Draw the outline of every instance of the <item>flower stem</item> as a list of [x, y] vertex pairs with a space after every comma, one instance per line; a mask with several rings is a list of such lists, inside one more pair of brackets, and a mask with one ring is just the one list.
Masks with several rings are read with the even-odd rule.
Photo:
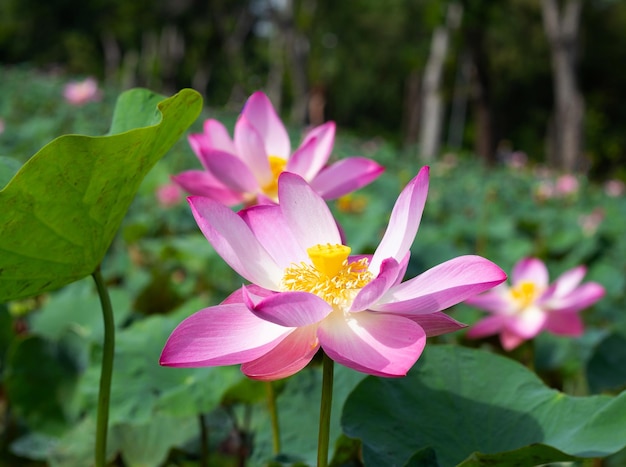
[[276, 403], [276, 398], [274, 389], [272, 381], [267, 381], [266, 384], [268, 408], [270, 413], [273, 439], [273, 451], [274, 455], [279, 454], [281, 450], [279, 422]]
[[114, 347], [115, 333], [113, 312], [109, 295], [101, 274], [99, 266], [92, 275], [96, 284], [102, 308], [104, 327], [104, 338], [98, 402], [95, 451], [95, 467], [104, 467], [106, 464], [106, 451], [108, 424], [110, 393], [114, 354]]
[[334, 368], [334, 362], [323, 352], [323, 370], [322, 391], [320, 409], [320, 418], [319, 427], [318, 446], [317, 467], [327, 467], [328, 463], [328, 458], [330, 431], [330, 421], [332, 401]]

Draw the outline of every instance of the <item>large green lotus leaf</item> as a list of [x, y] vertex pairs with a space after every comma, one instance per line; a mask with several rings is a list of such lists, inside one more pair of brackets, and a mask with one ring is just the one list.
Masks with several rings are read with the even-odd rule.
[[[626, 392], [617, 397], [604, 396], [572, 397], [547, 387], [536, 375], [515, 361], [483, 351], [455, 346], [435, 346], [427, 347], [422, 357], [405, 378], [398, 379], [366, 378], [347, 398], [342, 416], [342, 425], [347, 435], [362, 440], [364, 457], [367, 465], [405, 465], [415, 452], [429, 447], [433, 449], [440, 466], [457, 465], [473, 453], [494, 454], [523, 449], [534, 444], [543, 444], [573, 456], [584, 457], [603, 457], [619, 451], [626, 445], [624, 430], [626, 423]], [[536, 454], [530, 449], [528, 455]]]
[[67, 135], [56, 139], [44, 147], [23, 166], [0, 193], [0, 302], [34, 295], [55, 289], [91, 274], [101, 262], [143, 178], [151, 168], [171, 147], [199, 115], [202, 105], [201, 96], [195, 91], [187, 89], [167, 99], [162, 98], [147, 90], [135, 89], [124, 93], [120, 96], [114, 116], [111, 135], [97, 137]]
[[7, 395], [11, 402], [12, 412], [31, 428], [50, 434], [59, 434], [75, 421], [78, 415], [77, 398], [77, 390], [84, 354], [81, 350], [79, 341], [68, 339], [56, 343], [37, 336], [32, 335], [15, 340], [9, 351], [4, 376], [4, 383]]
[[199, 423], [197, 417], [173, 418], [160, 416], [143, 425], [127, 424], [120, 425], [115, 427], [116, 436], [120, 441], [121, 456], [128, 467], [149, 467], [163, 465], [172, 447], [183, 445], [188, 440], [199, 435]]
[[626, 365], [623, 364], [626, 360], [626, 336], [620, 332], [610, 334], [599, 343], [587, 364], [586, 373], [589, 387], [592, 392], [597, 393], [604, 391], [614, 391], [622, 389], [626, 387]]

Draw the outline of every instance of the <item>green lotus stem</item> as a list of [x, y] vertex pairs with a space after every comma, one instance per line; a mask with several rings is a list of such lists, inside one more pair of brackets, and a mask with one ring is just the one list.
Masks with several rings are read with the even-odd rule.
[[281, 450], [279, 422], [276, 402], [276, 398], [274, 389], [273, 384], [270, 380], [266, 382], [267, 398], [268, 407], [270, 415], [272, 431], [273, 441], [273, 451], [274, 455], [279, 454]]
[[327, 467], [328, 463], [328, 458], [330, 431], [330, 421], [332, 400], [334, 369], [334, 362], [323, 352], [323, 370], [322, 391], [320, 409], [320, 418], [319, 427], [318, 446], [317, 467]]
[[104, 334], [103, 350], [99, 392], [98, 401], [96, 435], [95, 452], [95, 463], [96, 467], [105, 467], [106, 463], [106, 452], [110, 395], [114, 353], [114, 347], [115, 333], [113, 312], [109, 295], [101, 274], [99, 266], [92, 275], [96, 284], [103, 312]]

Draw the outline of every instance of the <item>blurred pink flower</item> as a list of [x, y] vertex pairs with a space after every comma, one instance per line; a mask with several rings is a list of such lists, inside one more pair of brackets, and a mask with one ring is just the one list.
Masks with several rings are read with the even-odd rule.
[[426, 337], [454, 331], [465, 326], [440, 311], [505, 281], [507, 276], [498, 266], [479, 256], [462, 256], [443, 263], [406, 282], [401, 282], [407, 268], [411, 246], [419, 226], [428, 190], [428, 168], [424, 168], [403, 190], [394, 206], [386, 232], [373, 255], [350, 256], [350, 247], [341, 244], [341, 236], [337, 224], [324, 200], [298, 175], [286, 172], [280, 175], [278, 183], [279, 205], [257, 205], [236, 213], [223, 204], [205, 197], [190, 197], [189, 202], [199, 227], [220, 256], [237, 272], [252, 283], [236, 292], [220, 305], [204, 309], [185, 319], [172, 333], [166, 343], [160, 359], [162, 366], [193, 367], [241, 364], [243, 373], [252, 379], [271, 380], [287, 377], [304, 368], [321, 347], [328, 356], [337, 362], [358, 371], [374, 375], [391, 377], [404, 376], [420, 356], [426, 343]]
[[558, 177], [556, 181], [555, 189], [557, 194], [562, 196], [566, 196], [574, 194], [578, 191], [579, 187], [579, 182], [575, 175], [569, 174], [565, 174]]
[[543, 330], [559, 335], [572, 336], [580, 336], [583, 332], [583, 324], [578, 312], [592, 305], [604, 296], [604, 288], [596, 282], [589, 282], [579, 285], [586, 272], [585, 266], [579, 266], [564, 273], [550, 285], [547, 268], [541, 260], [534, 258], [524, 258], [514, 266], [511, 276], [512, 287], [505, 283], [485, 293], [468, 299], [464, 303], [488, 311], [491, 315], [481, 320], [468, 330], [467, 338], [480, 338], [498, 333], [504, 350], [512, 350], [525, 340], [533, 338]]
[[94, 78], [89, 77], [82, 81], [75, 81], [69, 82], [65, 85], [63, 94], [67, 102], [73, 105], [79, 106], [89, 102], [99, 101], [101, 99], [102, 95], [97, 82]]
[[163, 185], [159, 186], [156, 191], [157, 200], [161, 206], [166, 208], [174, 206], [178, 204], [182, 201], [183, 197], [183, 193], [177, 185], [173, 183]]
[[605, 210], [601, 207], [596, 207], [590, 214], [584, 215], [579, 216], [578, 222], [583, 232], [586, 236], [590, 236], [594, 235], [605, 217]]
[[0, 118], [0, 134], [2, 134], [3, 133], [5, 129], [5, 125], [4, 120]]
[[217, 120], [209, 119], [204, 122], [204, 133], [189, 135], [189, 143], [202, 164], [205, 170], [189, 170], [171, 178], [190, 194], [205, 196], [231, 206], [243, 203], [247, 205], [273, 203], [277, 201], [277, 181], [280, 174], [285, 171], [300, 175], [326, 200], [335, 199], [366, 185], [379, 176], [384, 168], [372, 160], [362, 157], [352, 157], [327, 165], [334, 143], [336, 124], [329, 122], [314, 128], [306, 134], [300, 146], [292, 154], [290, 140], [285, 127], [265, 94], [259, 91], [249, 97], [235, 125], [233, 140], [229, 135], [224, 125]]
[[623, 195], [626, 190], [626, 187], [623, 181], [617, 180], [609, 180], [604, 184], [604, 189], [606, 194], [611, 197], [618, 197]]

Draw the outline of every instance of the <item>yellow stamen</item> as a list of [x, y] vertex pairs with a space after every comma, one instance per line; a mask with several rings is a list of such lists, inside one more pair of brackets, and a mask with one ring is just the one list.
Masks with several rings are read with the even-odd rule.
[[518, 302], [521, 308], [524, 308], [532, 304], [536, 299], [539, 293], [539, 289], [535, 283], [528, 281], [524, 281], [511, 288], [510, 292], [513, 299]]
[[278, 187], [278, 177], [285, 169], [287, 162], [285, 159], [275, 156], [268, 156], [268, 160], [272, 177], [271, 181], [262, 187], [263, 192], [268, 196], [274, 199], [278, 198], [277, 197]]
[[315, 294], [337, 308], [345, 308], [349, 306], [357, 292], [372, 280], [373, 276], [368, 270], [368, 259], [363, 258], [356, 262], [348, 263], [347, 259], [351, 249], [343, 245], [328, 245], [317, 245], [306, 250], [313, 264], [299, 263], [286, 268], [282, 283], [283, 289], [289, 291], [303, 291]]

